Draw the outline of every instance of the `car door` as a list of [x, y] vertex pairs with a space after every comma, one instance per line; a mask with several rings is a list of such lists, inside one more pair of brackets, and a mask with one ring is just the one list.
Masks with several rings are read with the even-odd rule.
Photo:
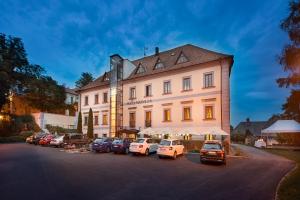
[[172, 145], [174, 149], [174, 153], [176, 151], [177, 154], [180, 154], [180, 149], [178, 147], [178, 142], [179, 141], [176, 140], [172, 141]]

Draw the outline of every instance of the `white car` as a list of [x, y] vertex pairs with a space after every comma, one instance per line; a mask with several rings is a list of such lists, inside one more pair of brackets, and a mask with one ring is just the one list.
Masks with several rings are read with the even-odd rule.
[[173, 139], [165, 139], [160, 142], [160, 143], [157, 150], [157, 155], [158, 153], [159, 158], [166, 157], [171, 157], [174, 159], [176, 159], [178, 155], [183, 155], [184, 150], [184, 146], [182, 145], [181, 141]]
[[56, 137], [50, 141], [50, 145], [53, 146], [58, 147], [62, 147], [63, 145], [63, 140], [64, 136], [58, 136]]
[[254, 146], [258, 148], [266, 148], [266, 142], [262, 139], [258, 139], [257, 141], [256, 139]]
[[131, 143], [129, 149], [130, 152], [136, 154], [143, 154], [147, 156], [151, 153], [155, 153], [157, 151], [158, 145], [153, 139], [149, 138], [140, 138], [133, 142]]

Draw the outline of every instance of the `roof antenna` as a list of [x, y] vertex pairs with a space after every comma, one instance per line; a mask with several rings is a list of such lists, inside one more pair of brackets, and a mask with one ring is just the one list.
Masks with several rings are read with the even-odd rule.
[[144, 58], [146, 55], [146, 50], [148, 50], [148, 47], [144, 46]]

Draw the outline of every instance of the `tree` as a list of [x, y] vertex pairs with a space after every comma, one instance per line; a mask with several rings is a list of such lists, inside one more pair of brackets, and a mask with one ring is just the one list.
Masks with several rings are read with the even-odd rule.
[[288, 75], [289, 76], [277, 79], [277, 84], [278, 82], [279, 87], [288, 87], [293, 86], [294, 90], [291, 91], [291, 95], [287, 99], [286, 103], [282, 107], [285, 114], [290, 115], [291, 118], [295, 118], [300, 122], [300, 103], [299, 99], [300, 87], [299, 89], [300, 83], [300, 1], [298, 0], [296, 1], [291, 1], [289, 6], [290, 10], [290, 15], [281, 23], [281, 27], [286, 33], [287, 31], [290, 41], [290, 43], [283, 48], [282, 53], [279, 57], [279, 62], [282, 66], [285, 72], [288, 72]]
[[57, 82], [50, 77], [44, 75], [45, 71], [44, 68], [39, 65], [30, 64], [27, 59], [27, 55], [22, 41], [20, 38], [9, 36], [0, 33], [0, 103], [0, 110], [8, 102], [8, 98], [11, 92], [15, 93], [26, 101], [33, 107], [40, 109], [42, 111], [48, 111], [65, 107], [64, 106], [65, 94], [64, 88], [62, 85], [58, 85]]
[[94, 80], [94, 79], [91, 73], [87, 72], [83, 72], [81, 75], [80, 79], [75, 82], [76, 86], [76, 87], [80, 88], [88, 84]]
[[93, 139], [94, 134], [93, 133], [93, 115], [91, 107], [89, 110], [88, 121], [88, 125], [87, 134], [88, 138]]
[[77, 129], [78, 134], [79, 133], [82, 133], [82, 117], [81, 110], [78, 115]]
[[65, 93], [65, 89], [63, 85], [58, 85], [56, 81], [54, 80], [49, 76], [41, 76], [41, 77], [34, 79], [33, 79], [26, 84], [28, 87], [24, 90], [24, 94], [23, 96], [30, 106], [40, 109], [43, 112], [54, 112], [60, 109], [62, 109], [66, 108], [65, 101], [66, 96]]

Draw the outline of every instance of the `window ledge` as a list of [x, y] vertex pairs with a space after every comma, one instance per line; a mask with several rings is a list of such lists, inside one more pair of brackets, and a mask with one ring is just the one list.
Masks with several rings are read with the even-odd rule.
[[217, 119], [214, 118], [210, 118], [212, 119], [203, 119], [203, 121], [213, 121]]
[[215, 86], [211, 86], [207, 87], [203, 87], [202, 89], [211, 89], [217, 87]]
[[102, 102], [102, 104], [107, 104], [109, 102]]
[[182, 92], [189, 92], [194, 90], [192, 89], [188, 89], [190, 90], [183, 90], [180, 92], [184, 93]]
[[135, 100], [136, 98], [137, 97], [133, 98], [129, 98], [129, 100]]
[[147, 96], [144, 96], [144, 98], [148, 98], [153, 96], [151, 95]]
[[184, 122], [192, 122], [194, 120], [190, 119], [184, 119], [180, 121]]
[[167, 122], [165, 123], [172, 122], [172, 120], [171, 120], [167, 120], [169, 121], [162, 121], [163, 123]]
[[173, 93], [169, 92], [171, 93], [164, 93], [161, 95], [171, 95]]
[[103, 126], [107, 126], [109, 124], [100, 124]]

